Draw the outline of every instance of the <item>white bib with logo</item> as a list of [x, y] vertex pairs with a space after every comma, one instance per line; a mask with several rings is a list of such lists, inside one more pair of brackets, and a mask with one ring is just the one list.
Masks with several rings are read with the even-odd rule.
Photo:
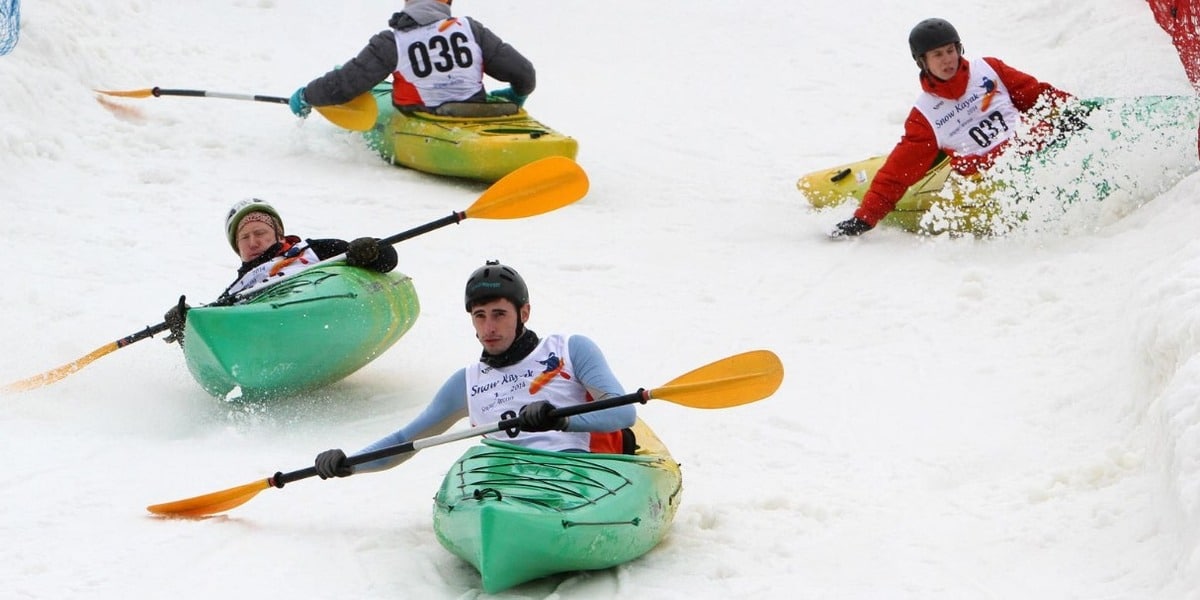
[[938, 146], [950, 153], [958, 155], [983, 155], [1009, 139], [1015, 134], [1020, 117], [1005, 86], [993, 68], [985, 60], [970, 61], [970, 79], [963, 97], [951, 100], [925, 92], [919, 98], [914, 105], [929, 122], [936, 136]]
[[[469, 416], [473, 426], [488, 425], [517, 416], [523, 406], [539, 400], [547, 400], [556, 407], [573, 406], [587, 402], [587, 390], [576, 378], [568, 351], [567, 337], [560, 335], [552, 335], [540, 340], [538, 346], [524, 359], [513, 365], [496, 369], [478, 361], [466, 368], [466, 384]], [[586, 432], [521, 432], [514, 438], [502, 431], [486, 435], [494, 439], [543, 450], [589, 450], [590, 434]]]

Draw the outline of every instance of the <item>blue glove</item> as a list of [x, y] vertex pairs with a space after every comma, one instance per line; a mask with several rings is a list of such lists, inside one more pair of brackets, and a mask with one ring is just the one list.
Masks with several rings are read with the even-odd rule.
[[528, 96], [519, 95], [514, 92], [511, 87], [495, 90], [488, 92], [489, 95], [493, 97], [502, 99], [509, 102], [515, 103], [518, 107], [522, 107]]
[[297, 116], [301, 118], [306, 118], [310, 113], [313, 107], [306, 100], [304, 94], [304, 88], [302, 86], [289, 98], [289, 106], [292, 112]]

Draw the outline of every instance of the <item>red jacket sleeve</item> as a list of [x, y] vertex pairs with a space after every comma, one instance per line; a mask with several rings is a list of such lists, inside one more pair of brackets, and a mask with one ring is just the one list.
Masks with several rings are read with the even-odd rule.
[[924, 116], [914, 107], [905, 122], [905, 133], [875, 175], [854, 216], [863, 220], [874, 226], [895, 208], [896, 204], [908, 189], [922, 178], [933, 165], [938, 156], [939, 150], [934, 132]]
[[1049, 94], [1057, 103], [1071, 99], [1071, 95], [1047, 83], [1043, 82], [1028, 74], [1009, 66], [999, 59], [992, 57], [984, 57], [983, 60], [989, 64], [996, 72], [1008, 90], [1014, 105], [1020, 112], [1028, 112], [1043, 94]]

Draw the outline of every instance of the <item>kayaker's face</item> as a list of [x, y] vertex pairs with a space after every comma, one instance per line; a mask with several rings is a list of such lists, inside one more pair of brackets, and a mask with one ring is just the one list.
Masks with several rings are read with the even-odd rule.
[[957, 43], [951, 43], [926, 52], [923, 57], [927, 70], [934, 76], [943, 81], [947, 81], [953, 78], [959, 68], [960, 56]]
[[279, 240], [273, 227], [260, 221], [252, 221], [239, 228], [237, 233], [236, 240], [239, 255], [244, 263], [257, 257]]
[[519, 311], [509, 299], [499, 298], [489, 302], [473, 306], [471, 312], [472, 321], [476, 332], [476, 336], [486, 353], [494, 355], [501, 354], [509, 348], [515, 340], [518, 323], [524, 323], [528, 318], [530, 310], [530, 304], [525, 304]]

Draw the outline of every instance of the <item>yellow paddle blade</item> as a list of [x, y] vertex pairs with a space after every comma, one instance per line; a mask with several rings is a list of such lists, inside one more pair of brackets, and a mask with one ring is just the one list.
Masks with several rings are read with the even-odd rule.
[[270, 479], [264, 479], [252, 483], [196, 497], [171, 502], [148, 506], [147, 511], [164, 516], [185, 518], [194, 517], [201, 517], [226, 511], [246, 503], [261, 491], [271, 487]]
[[733, 407], [763, 399], [773, 394], [780, 386], [783, 376], [783, 366], [777, 355], [768, 350], [756, 350], [728, 357], [696, 369], [669, 382], [662, 387], [649, 390], [649, 398], [665, 400], [688, 407], [710, 409]]
[[505, 176], [491, 185], [465, 212], [468, 218], [503, 219], [525, 218], [554, 210], [572, 203], [586, 195], [589, 185], [587, 175], [575, 161], [564, 157], [547, 157], [525, 165]]
[[147, 89], [129, 90], [122, 91], [112, 90], [93, 90], [98, 93], [106, 95], [123, 97], [138, 98], [145, 98], [153, 95], [153, 88], [145, 88]]
[[121, 346], [114, 342], [105, 345], [76, 360], [41, 374], [9, 384], [0, 390], [6, 393], [25, 391], [56, 382], [77, 371], [99, 358], [116, 350]]
[[367, 131], [373, 128], [376, 123], [378, 115], [378, 106], [372, 93], [368, 92], [360, 95], [349, 102], [341, 105], [319, 106], [313, 108], [332, 123], [346, 129], [354, 131]]

